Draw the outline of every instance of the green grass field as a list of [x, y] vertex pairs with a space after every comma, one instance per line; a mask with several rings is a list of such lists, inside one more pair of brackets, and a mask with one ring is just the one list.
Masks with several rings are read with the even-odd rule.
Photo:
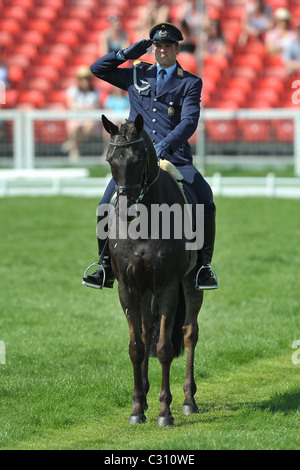
[[206, 293], [199, 320], [200, 335], [196, 353], [195, 375], [198, 388], [196, 398], [200, 413], [192, 416], [181, 416], [185, 370], [185, 355], [174, 361], [171, 368], [172, 412], [176, 422], [173, 428], [156, 427], [156, 418], [159, 411], [160, 367], [156, 359], [151, 359], [147, 422], [138, 426], [129, 425], [127, 420], [131, 410], [132, 371], [128, 353], [128, 337], [127, 324], [119, 305], [117, 289], [98, 291], [81, 286], [81, 278], [86, 265], [96, 260], [95, 224], [97, 199], [58, 198], [14, 198], [0, 199], [0, 275], [1, 283], [0, 306], [0, 339], [6, 345], [6, 364], [0, 364], [0, 449], [139, 449], [162, 450], [231, 449], [300, 449], [300, 365], [292, 363], [293, 341], [300, 340], [299, 306], [300, 224], [300, 201], [268, 199], [216, 199], [218, 228], [214, 264], [219, 276], [220, 290]]

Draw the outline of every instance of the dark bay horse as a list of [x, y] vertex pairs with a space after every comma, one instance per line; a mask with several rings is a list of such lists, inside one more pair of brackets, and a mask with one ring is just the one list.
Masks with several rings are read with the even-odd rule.
[[[162, 368], [162, 383], [160, 397], [161, 407], [156, 423], [165, 426], [173, 425], [174, 421], [170, 409], [172, 398], [170, 390], [170, 367], [174, 356], [179, 355], [185, 346], [187, 356], [187, 367], [184, 388], [185, 398], [182, 409], [184, 415], [198, 412], [194, 397], [196, 390], [194, 375], [194, 352], [198, 337], [197, 317], [203, 301], [203, 292], [195, 289], [197, 251], [187, 250], [184, 237], [176, 238], [170, 229], [170, 239], [165, 239], [160, 236], [132, 239], [116, 231], [117, 235], [108, 239], [112, 269], [118, 282], [119, 298], [128, 322], [130, 339], [129, 352], [133, 367], [134, 384], [132, 412], [128, 422], [135, 424], [145, 422], [144, 412], [147, 408], [146, 396], [149, 389], [148, 372], [149, 357], [154, 335], [155, 327], [159, 324], [158, 338], [155, 352]], [[151, 232], [151, 206], [164, 204], [170, 206], [176, 203], [182, 208], [186, 202], [176, 180], [159, 167], [154, 147], [149, 136], [143, 128], [143, 118], [139, 114], [134, 121], [129, 121], [117, 126], [102, 115], [102, 120], [104, 127], [111, 137], [107, 157], [116, 186], [117, 197], [116, 211], [118, 215], [120, 196], [126, 196], [129, 207], [139, 202], [144, 205], [149, 215], [147, 231]], [[117, 217], [111, 223], [111, 230], [118, 224]], [[153, 310], [153, 298], [157, 307], [157, 315]]]

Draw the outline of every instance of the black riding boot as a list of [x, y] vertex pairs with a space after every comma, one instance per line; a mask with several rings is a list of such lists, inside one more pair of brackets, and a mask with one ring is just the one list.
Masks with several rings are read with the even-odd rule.
[[214, 247], [215, 235], [215, 223], [216, 211], [204, 216], [204, 244], [201, 250], [198, 251], [198, 271], [196, 277], [196, 289], [203, 290], [218, 289], [218, 281], [217, 276], [215, 271], [210, 264], [212, 259]]
[[[94, 263], [94, 265], [98, 265], [101, 267], [94, 272], [95, 273], [89, 274], [85, 273], [82, 280], [82, 284], [86, 285], [86, 286], [100, 289], [104, 287], [113, 288], [113, 285], [115, 278], [111, 268], [110, 258], [108, 246], [108, 243], [105, 244], [106, 241], [98, 238], [99, 255], [100, 257], [98, 263]], [[103, 255], [102, 253], [103, 249], [104, 251]], [[102, 260], [100, 259], [102, 255]], [[92, 266], [91, 265], [88, 269]]]

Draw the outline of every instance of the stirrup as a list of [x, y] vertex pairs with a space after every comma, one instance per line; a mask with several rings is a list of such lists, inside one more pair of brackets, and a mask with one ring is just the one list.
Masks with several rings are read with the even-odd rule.
[[[82, 282], [82, 284], [87, 286], [90, 287], [98, 289], [103, 289], [106, 277], [105, 270], [101, 264], [98, 263], [100, 262], [95, 262], [88, 266], [83, 275]], [[97, 266], [101, 268], [103, 273], [103, 276], [102, 285], [97, 285], [83, 280], [83, 279], [87, 274], [90, 268], [94, 266]]]
[[[214, 268], [209, 264], [205, 265], [203, 265], [198, 271], [196, 276], [195, 287], [198, 290], [209, 290], [218, 289], [218, 277], [216, 272]], [[213, 275], [212, 277], [215, 279], [216, 283], [216, 285], [208, 286], [210, 285], [199, 285], [198, 282], [199, 275], [202, 270], [209, 268]]]

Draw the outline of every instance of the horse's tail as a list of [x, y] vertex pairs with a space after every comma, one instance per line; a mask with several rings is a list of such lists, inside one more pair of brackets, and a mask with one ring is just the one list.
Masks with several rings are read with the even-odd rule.
[[[172, 336], [172, 343], [174, 351], [174, 357], [179, 357], [183, 353], [184, 347], [184, 343], [182, 327], [183, 327], [186, 311], [186, 307], [184, 293], [182, 283], [180, 283], [179, 286], [178, 302], [177, 307], [174, 324]], [[160, 317], [157, 300], [154, 297], [152, 307], [152, 313], [154, 321], [154, 329], [153, 340], [150, 351], [150, 357], [157, 357], [156, 351], [160, 333]]]

